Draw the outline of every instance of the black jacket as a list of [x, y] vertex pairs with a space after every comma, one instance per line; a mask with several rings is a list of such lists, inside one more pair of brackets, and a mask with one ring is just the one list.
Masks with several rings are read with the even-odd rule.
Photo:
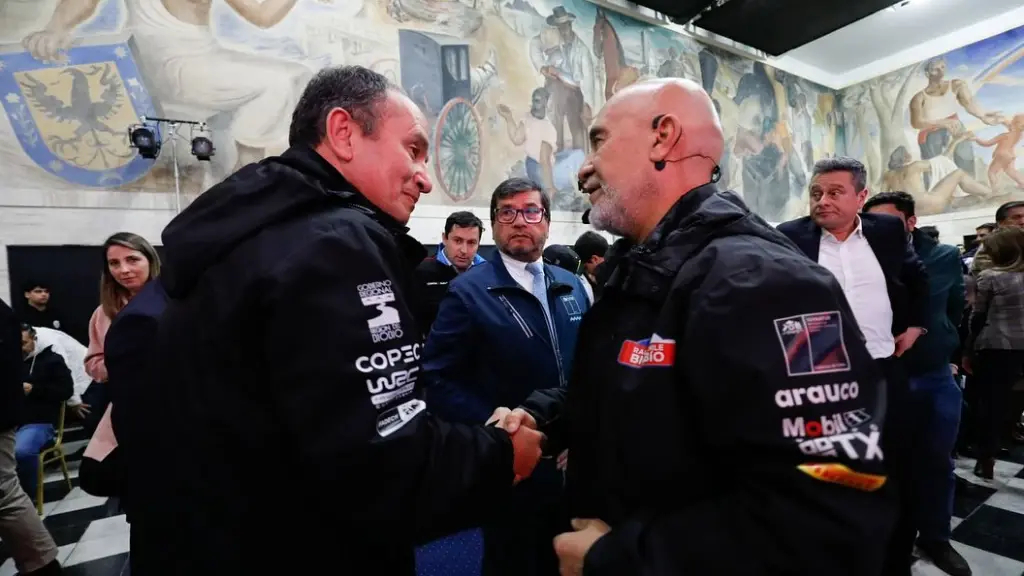
[[436, 319], [440, 304], [448, 290], [448, 284], [457, 277], [458, 273], [454, 266], [445, 264], [433, 256], [420, 262], [415, 271], [417, 282], [416, 291], [419, 292], [418, 301], [420, 311], [418, 319], [424, 337], [428, 334], [435, 319]]
[[173, 541], [162, 544], [176, 550], [174, 575], [221, 575], [260, 573], [317, 574], [340, 560], [353, 570], [400, 576], [414, 573], [414, 545], [478, 523], [489, 508], [487, 503], [511, 490], [513, 451], [507, 434], [495, 428], [449, 425], [428, 414], [417, 384], [421, 339], [409, 300], [415, 289], [412, 270], [426, 252], [401, 226], [375, 208], [311, 149], [297, 148], [246, 167], [206, 192], [170, 223], [163, 234], [166, 261], [161, 278], [170, 300], [159, 323], [153, 376], [162, 417], [175, 441], [164, 468], [175, 475], [163, 521], [175, 526]]
[[104, 344], [104, 360], [108, 375], [107, 386], [112, 404], [111, 422], [118, 444], [121, 481], [117, 484], [123, 491], [119, 495], [130, 522], [137, 526], [140, 521], [145, 522], [145, 512], [138, 507], [152, 501], [147, 495], [152, 486], [163, 479], [163, 456], [174, 442], [165, 432], [165, 426], [152, 426], [153, 413], [161, 408], [158, 399], [154, 397], [150, 365], [160, 317], [166, 307], [167, 297], [159, 278], [149, 282], [114, 318], [106, 334]]
[[[664, 218], [646, 243], [634, 247], [622, 239], [611, 248], [611, 273], [602, 298], [584, 318], [569, 390], [537, 391], [524, 405], [550, 435], [549, 449], [554, 453], [567, 438], [569, 448], [567, 489], [574, 517], [603, 519], [613, 527], [586, 555], [584, 576], [671, 576], [690, 573], [730, 576], [843, 574], [853, 576], [878, 574], [893, 519], [893, 507], [885, 491], [876, 489], [886, 474], [878, 444], [884, 413], [884, 382], [868, 354], [843, 293], [832, 275], [806, 258], [793, 244], [746, 208], [738, 197], [708, 184], [688, 192]], [[876, 490], [855, 489], [853, 483]]]
[[[930, 297], [927, 270], [909, 242], [903, 223], [899, 218], [886, 214], [860, 213], [863, 233], [876, 257], [885, 277], [887, 290], [893, 313], [892, 333], [897, 336], [910, 327], [928, 328], [930, 321]], [[777, 229], [791, 239], [811, 260], [818, 261], [821, 229], [809, 216], [780, 224]]]
[[22, 423], [24, 397], [22, 373], [22, 361], [20, 324], [14, 312], [7, 303], [0, 299], [0, 434], [9, 432]]
[[41, 347], [37, 344], [34, 352], [22, 360], [22, 382], [31, 384], [32, 388], [25, 398], [25, 402], [23, 422], [27, 424], [32, 423], [47, 423], [59, 426], [60, 406], [73, 395], [73, 379], [64, 358], [48, 347]]

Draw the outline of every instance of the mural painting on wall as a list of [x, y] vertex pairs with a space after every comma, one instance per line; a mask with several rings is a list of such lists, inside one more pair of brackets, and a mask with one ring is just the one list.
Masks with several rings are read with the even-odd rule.
[[1024, 133], [1024, 99], [1020, 90], [1024, 83], [1024, 28], [1019, 28], [847, 88], [839, 94], [845, 114], [847, 152], [865, 159], [872, 191], [902, 190], [913, 194], [919, 214], [927, 215], [995, 207], [1006, 201], [1024, 199], [1024, 178], [1014, 150]]
[[[686, 77], [701, 83], [712, 95], [728, 138], [723, 180], [770, 221], [787, 219], [805, 211], [807, 175], [814, 160], [835, 153], [837, 124], [834, 93], [807, 81], [578, 0], [267, 0], [261, 3], [225, 0], [8, 0], [0, 5], [0, 82], [6, 115], [0, 122], [0, 161], [5, 167], [5, 186], [29, 190], [107, 189], [146, 192], [174, 190], [169, 146], [178, 145], [183, 191], [196, 195], [241, 165], [284, 150], [291, 110], [304, 84], [317, 69], [330, 65], [357, 64], [378, 70], [404, 89], [432, 121], [432, 169], [436, 193], [423, 198], [426, 204], [487, 206], [492, 187], [511, 175], [529, 176], [552, 194], [555, 209], [582, 211], [588, 201], [575, 189], [576, 173], [589, 149], [588, 125], [606, 100], [624, 87], [648, 77]], [[126, 130], [143, 114], [207, 122], [218, 150], [212, 162], [198, 162], [188, 152], [188, 138], [168, 142], [156, 162], [137, 158], [127, 144]]]

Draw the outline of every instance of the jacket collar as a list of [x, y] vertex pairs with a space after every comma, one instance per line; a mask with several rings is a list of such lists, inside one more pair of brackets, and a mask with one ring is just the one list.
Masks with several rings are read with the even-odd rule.
[[[438, 262], [446, 266], [455, 267], [450, 261], [447, 256], [444, 249], [444, 244], [442, 241], [438, 246], [435, 258]], [[479, 253], [477, 253], [470, 264], [470, 268], [486, 261]]]

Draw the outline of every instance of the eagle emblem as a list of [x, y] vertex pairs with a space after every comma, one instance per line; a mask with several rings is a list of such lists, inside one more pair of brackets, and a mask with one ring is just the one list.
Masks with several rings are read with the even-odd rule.
[[141, 159], [130, 145], [127, 134], [130, 126], [138, 123], [141, 115], [154, 115], [153, 105], [135, 67], [128, 43], [110, 45], [73, 47], [69, 53], [68, 64], [56, 65], [39, 62], [26, 53], [0, 55], [0, 96], [12, 126], [24, 150], [42, 169], [74, 183], [97, 187], [113, 187], [141, 178], [152, 165], [152, 161]]

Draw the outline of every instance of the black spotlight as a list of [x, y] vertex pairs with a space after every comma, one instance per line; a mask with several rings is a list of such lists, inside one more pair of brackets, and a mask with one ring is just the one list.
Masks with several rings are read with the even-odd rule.
[[199, 161], [210, 161], [212, 156], [215, 154], [215, 149], [211, 140], [204, 136], [195, 136], [191, 142], [191, 147], [192, 153]]
[[131, 129], [129, 134], [131, 146], [137, 149], [141, 157], [149, 159], [155, 159], [159, 155], [160, 149], [160, 143], [152, 129], [145, 126], [136, 126]]

